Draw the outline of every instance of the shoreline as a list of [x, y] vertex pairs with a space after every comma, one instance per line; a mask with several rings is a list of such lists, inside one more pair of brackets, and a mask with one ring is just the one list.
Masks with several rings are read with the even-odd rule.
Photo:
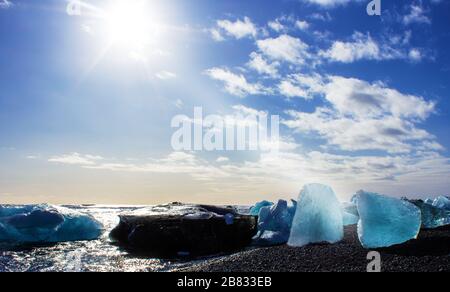
[[[346, 227], [344, 240], [335, 244], [315, 244], [298, 248], [285, 245], [252, 249], [213, 259], [206, 260], [187, 268], [173, 270], [173, 272], [366, 272], [370, 261], [366, 259], [370, 250], [364, 249], [359, 243], [355, 225]], [[396, 246], [376, 250], [381, 254], [381, 272], [450, 272], [450, 225], [445, 227], [432, 230], [421, 230], [418, 239]]]

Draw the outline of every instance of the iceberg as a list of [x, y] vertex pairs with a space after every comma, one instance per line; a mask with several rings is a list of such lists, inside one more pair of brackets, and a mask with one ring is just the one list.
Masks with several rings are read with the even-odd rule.
[[66, 208], [47, 205], [29, 205], [27, 206], [0, 206], [0, 241], [4, 243], [21, 244], [28, 244], [33, 243], [37, 244], [96, 239], [102, 234], [103, 230], [102, 224], [90, 216]]
[[358, 191], [357, 193], [353, 195], [350, 201], [351, 203], [355, 205], [357, 204], [358, 194], [364, 191]]
[[265, 200], [260, 202], [259, 202], [254, 206], [250, 209], [250, 215], [254, 216], [258, 216], [261, 209], [265, 207], [269, 207], [274, 205], [273, 203]]
[[342, 214], [343, 218], [343, 225], [345, 226], [356, 225], [359, 221], [359, 216], [349, 213], [348, 213], [344, 211]]
[[284, 244], [288, 241], [293, 219], [296, 209], [296, 201], [292, 200], [291, 204], [284, 200], [279, 200], [275, 205], [262, 207], [258, 215], [258, 233], [253, 239], [253, 244], [263, 246]]
[[376, 248], [387, 247], [403, 243], [416, 238], [419, 233], [422, 224], [421, 217], [421, 210], [413, 204], [406, 201], [373, 193], [363, 192], [358, 193], [357, 205], [360, 218], [358, 225], [358, 236], [361, 243], [364, 248]]
[[348, 212], [346, 213], [352, 214], [356, 216], [360, 216], [359, 215], [357, 208], [357, 205], [354, 203], [349, 203], [346, 202], [342, 203], [342, 208], [343, 212]]
[[426, 198], [424, 202], [427, 204], [432, 205], [433, 205], [434, 200], [433, 200], [429, 198], [427, 198], [427, 200]]
[[234, 223], [234, 215], [230, 213], [229, 213], [225, 215], [224, 218], [227, 225], [233, 225]]
[[288, 245], [298, 247], [313, 243], [325, 242], [334, 243], [338, 242], [343, 239], [343, 217], [340, 203], [337, 198], [333, 190], [327, 186], [319, 184], [311, 184], [305, 186], [300, 193], [296, 212], [293, 221], [290, 235]]
[[422, 219], [422, 228], [428, 229], [432, 229], [436, 228], [450, 224], [450, 211], [449, 211], [435, 207], [420, 200], [413, 200], [409, 201], [421, 209]]
[[441, 209], [450, 210], [450, 199], [448, 197], [444, 196], [438, 196], [433, 202], [433, 206]]
[[344, 226], [355, 225], [358, 223], [359, 219], [359, 214], [357, 210], [357, 205], [353, 203], [343, 203], [342, 205], [342, 209]]

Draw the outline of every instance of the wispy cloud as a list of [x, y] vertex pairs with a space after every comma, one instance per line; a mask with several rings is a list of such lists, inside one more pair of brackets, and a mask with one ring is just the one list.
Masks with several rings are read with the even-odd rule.
[[225, 40], [224, 35], [232, 37], [236, 39], [242, 39], [247, 37], [251, 37], [256, 38], [258, 32], [258, 28], [252, 21], [249, 17], [244, 17], [244, 20], [238, 19], [234, 21], [228, 20], [218, 20], [215, 28], [211, 29], [210, 31], [214, 40], [221, 41]]
[[368, 34], [367, 35], [357, 32], [353, 34], [351, 41], [346, 42], [338, 41], [333, 42], [331, 48], [325, 51], [320, 51], [319, 55], [331, 61], [346, 63], [351, 63], [360, 60], [379, 60], [377, 61], [385, 60], [400, 59], [405, 57], [404, 53], [398, 49], [392, 47], [386, 43], [381, 45], [377, 42]]
[[267, 25], [269, 29], [275, 32], [280, 33], [288, 33], [289, 31], [293, 31], [298, 30], [305, 31], [309, 29], [311, 24], [308, 21], [299, 19], [295, 16], [291, 15], [283, 15], [281, 16], [268, 22]]
[[268, 23], [268, 27], [276, 32], [280, 32], [285, 30], [286, 29], [285, 25], [281, 23], [279, 19], [274, 19], [276, 20], [270, 21]]
[[177, 77], [178, 76], [174, 73], [169, 71], [161, 71], [155, 74], [155, 75], [158, 79], [163, 80], [173, 79]]
[[0, 0], [0, 9], [7, 9], [13, 6], [13, 3], [11, 1], [7, 0]]
[[333, 8], [337, 6], [350, 4], [348, 3], [353, 2], [361, 2], [364, 0], [300, 0], [303, 2], [314, 4], [315, 4], [322, 7], [329, 8]]
[[276, 62], [269, 63], [261, 54], [254, 52], [250, 54], [250, 60], [247, 64], [248, 67], [254, 70], [260, 74], [272, 76], [270, 77], [276, 77], [278, 74], [278, 67], [280, 67], [280, 63], [275, 61]]
[[310, 25], [311, 24], [306, 21], [303, 21], [297, 20], [295, 24], [296, 28], [297, 28], [304, 31], [309, 29]]
[[314, 13], [308, 16], [308, 18], [312, 20], [316, 20], [325, 22], [329, 22], [333, 20], [333, 19], [329, 12], [325, 12], [327, 13]]
[[86, 154], [82, 154], [74, 152], [75, 153], [66, 154], [58, 156], [54, 156], [48, 159], [49, 162], [64, 164], [75, 165], [85, 166], [90, 165], [95, 165], [98, 161], [103, 160], [103, 157], [99, 156]]
[[225, 90], [229, 93], [236, 96], [243, 97], [250, 95], [267, 94], [269, 90], [259, 83], [252, 83], [248, 82], [245, 76], [241, 74], [236, 74], [225, 68], [213, 68], [205, 71], [204, 73], [212, 79], [220, 81], [224, 83]]
[[309, 50], [309, 46], [298, 38], [297, 38], [284, 34], [276, 38], [269, 38], [257, 41], [257, 46], [261, 52], [272, 60], [288, 62], [289, 63], [300, 65], [305, 63], [306, 59], [310, 57]]
[[423, 7], [422, 5], [416, 4], [412, 4], [409, 8], [410, 10], [409, 14], [403, 16], [402, 21], [405, 25], [409, 25], [414, 23], [425, 24], [431, 24], [431, 19], [426, 15], [426, 11]]
[[278, 86], [279, 92], [280, 94], [289, 98], [298, 97], [306, 99], [310, 99], [314, 98], [315, 94], [322, 91], [323, 86], [323, 79], [320, 75], [316, 74], [309, 75], [301, 74], [291, 74], [283, 79]]
[[[384, 157], [365, 155], [361, 156], [347, 155], [338, 155], [320, 151], [309, 151], [301, 152], [283, 151], [277, 152], [262, 153], [256, 160], [248, 160], [234, 163], [225, 157], [219, 157], [213, 162], [199, 157], [198, 153], [174, 152], [163, 158], [154, 158], [136, 163], [99, 161], [94, 164], [78, 165], [85, 169], [95, 171], [103, 171], [158, 174], [165, 175], [183, 175], [191, 178], [196, 181], [199, 188], [203, 186], [212, 191], [225, 192], [231, 192], [235, 195], [256, 192], [275, 192], [279, 194], [285, 192], [295, 193], [302, 184], [318, 181], [336, 186], [340, 190], [349, 191], [344, 194], [348, 196], [359, 187], [374, 186], [378, 189], [387, 189], [399, 191], [397, 186], [406, 184], [410, 187], [415, 187], [419, 191], [436, 179], [440, 180], [445, 179], [450, 171], [450, 164], [448, 159], [434, 152], [425, 152], [419, 155], [414, 154], [390, 155]], [[350, 190], [344, 187], [349, 180], [355, 182]], [[429, 192], [431, 187], [426, 187]]]

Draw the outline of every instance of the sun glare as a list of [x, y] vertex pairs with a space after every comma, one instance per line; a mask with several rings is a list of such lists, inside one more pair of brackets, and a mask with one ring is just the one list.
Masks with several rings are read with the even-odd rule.
[[107, 10], [105, 19], [110, 42], [115, 45], [125, 46], [129, 48], [134, 48], [146, 45], [152, 41], [158, 32], [156, 19], [154, 17], [154, 7], [150, 7], [146, 5], [147, 1], [135, 1], [123, 0], [121, 1], [117, 1]]

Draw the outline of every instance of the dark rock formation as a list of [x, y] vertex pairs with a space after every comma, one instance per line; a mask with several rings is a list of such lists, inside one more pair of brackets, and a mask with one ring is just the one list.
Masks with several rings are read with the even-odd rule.
[[[126, 215], [120, 216], [120, 223], [110, 234], [111, 239], [119, 245], [131, 250], [145, 253], [158, 258], [171, 258], [204, 256], [243, 249], [251, 243], [251, 239], [257, 233], [257, 218], [253, 216], [239, 215], [234, 209], [211, 206], [194, 206], [190, 205], [187, 213], [166, 213], [147, 215]], [[170, 209], [170, 206], [180, 206], [172, 204], [164, 207]]]

